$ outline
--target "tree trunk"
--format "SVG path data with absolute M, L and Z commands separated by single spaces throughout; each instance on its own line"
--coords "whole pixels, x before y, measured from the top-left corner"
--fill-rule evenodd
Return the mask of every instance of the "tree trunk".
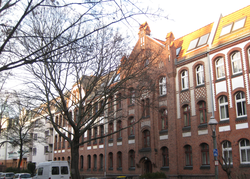
M 20 166 L 22 161 L 23 151 L 23 147 L 24 146 L 20 145 L 20 152 L 19 157 L 18 168 L 18 172 L 20 172 Z
M 78 167 L 79 159 L 79 137 L 74 137 L 73 141 L 71 143 L 71 175 L 72 179 L 80 179 L 80 175 Z

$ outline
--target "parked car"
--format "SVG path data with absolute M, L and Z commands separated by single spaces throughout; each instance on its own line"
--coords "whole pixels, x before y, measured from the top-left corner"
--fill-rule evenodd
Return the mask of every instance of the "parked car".
M 0 177 L 0 179 L 13 179 L 14 175 L 16 175 L 12 172 L 8 172 L 6 173 L 2 173 Z
M 31 174 L 27 173 L 17 173 L 16 175 L 15 173 L 14 179 L 32 179 Z

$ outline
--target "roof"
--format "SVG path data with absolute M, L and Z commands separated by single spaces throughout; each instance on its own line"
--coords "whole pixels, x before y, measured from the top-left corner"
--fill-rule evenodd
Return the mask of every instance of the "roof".
M 180 38 L 175 40 L 174 43 L 174 47 L 175 45 L 176 49 L 181 48 L 181 50 L 177 56 L 178 61 L 181 60 L 188 58 L 202 52 L 206 50 L 208 45 L 207 44 L 209 36 L 210 38 L 210 33 L 212 29 L 214 23 L 211 23 L 206 26 L 199 29 L 195 31 Z M 200 39 L 205 39 L 204 42 L 205 43 L 199 43 L 203 41 Z M 192 45 L 189 44 L 197 44 L 192 47 L 194 48 L 190 48 Z M 203 37 L 205 38 L 200 38 Z
M 250 6 L 248 6 L 246 7 L 241 9 L 226 16 L 222 17 L 221 18 L 218 24 L 217 31 L 216 31 L 212 45 L 212 47 L 214 47 L 225 43 L 235 39 L 243 36 L 250 33 Z

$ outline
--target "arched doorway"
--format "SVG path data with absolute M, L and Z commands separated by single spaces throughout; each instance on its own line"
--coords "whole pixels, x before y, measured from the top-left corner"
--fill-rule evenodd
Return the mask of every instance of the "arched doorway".
M 142 174 L 151 173 L 152 173 L 152 164 L 149 158 L 147 157 L 143 157 L 140 161 L 140 165 L 142 169 Z

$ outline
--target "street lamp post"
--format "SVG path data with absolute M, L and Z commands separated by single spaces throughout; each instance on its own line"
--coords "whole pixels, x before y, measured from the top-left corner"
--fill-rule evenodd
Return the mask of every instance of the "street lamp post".
M 211 116 L 209 121 L 208 123 L 211 127 L 212 131 L 212 135 L 214 148 L 213 152 L 214 156 L 215 166 L 215 179 L 218 179 L 218 152 L 217 148 L 216 133 L 216 126 L 218 123 L 216 119 L 215 120 L 214 116 Z

